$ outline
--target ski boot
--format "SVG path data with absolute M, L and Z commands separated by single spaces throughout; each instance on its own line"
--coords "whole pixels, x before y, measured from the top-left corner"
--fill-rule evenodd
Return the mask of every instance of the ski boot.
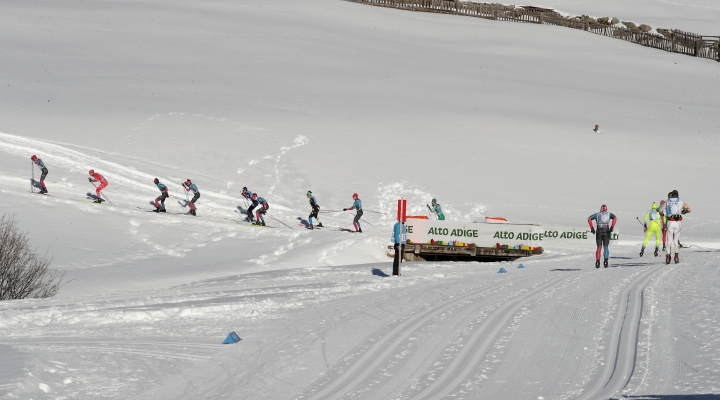
M 99 198 L 94 201 L 92 202 L 100 204 L 101 203 L 101 199 Z
M 607 258 L 605 259 L 604 260 L 604 268 L 608 268 L 609 267 L 609 263 Z
M 164 208 L 162 208 L 158 211 L 164 213 L 166 212 L 166 209 Z
M 666 264 L 670 264 L 671 260 L 671 256 L 672 255 L 668 254 L 666 256 Z
M 641 256 L 639 257 L 643 257 L 644 253 L 644 246 L 641 250 L 639 255 Z
M 323 225 L 320 221 L 318 224 L 318 227 L 323 227 Z
M 197 216 L 196 214 L 196 210 L 192 210 L 190 211 L 191 215 L 196 216 Z
M 659 256 L 659 250 L 656 246 L 656 248 L 654 252 L 654 256 L 657 257 Z
M 674 261 L 677 265 L 679 262 L 679 253 L 675 253 L 674 260 Z
M 307 229 L 312 230 L 314 229 L 313 225 L 309 225 L 307 228 Z
M 662 249 L 663 252 L 667 251 L 666 250 L 666 246 L 667 245 L 663 244 Z
M 265 222 L 263 220 L 261 223 L 261 226 L 266 226 Z
M 362 233 L 362 230 L 360 229 L 357 230 L 358 233 Z
M 596 269 L 599 269 L 600 267 L 600 260 L 597 260 L 595 265 Z
M 40 193 L 45 194 L 49 193 L 48 192 L 46 188 L 43 188 L 40 192 Z

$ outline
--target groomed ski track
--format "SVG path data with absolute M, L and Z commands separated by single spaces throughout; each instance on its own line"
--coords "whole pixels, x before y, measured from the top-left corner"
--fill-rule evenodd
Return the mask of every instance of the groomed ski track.
M 405 319 L 379 338 L 373 338 L 371 347 L 355 349 L 337 367 L 330 371 L 320 389 L 302 398 L 317 399 L 330 399 L 360 397 L 377 398 L 441 399 L 449 395 L 457 396 L 470 395 L 461 387 L 469 382 L 487 360 L 488 353 L 497 345 L 502 332 L 511 329 L 511 322 L 518 318 L 517 311 L 582 278 L 577 275 L 562 275 L 518 290 L 511 295 L 500 299 L 487 296 L 497 290 L 498 285 L 480 288 L 432 305 Z M 593 378 L 580 398 L 587 399 L 608 398 L 623 389 L 631 377 L 634 368 L 638 334 L 642 312 L 642 293 L 646 285 L 661 268 L 650 267 L 626 281 L 622 292 L 617 295 L 617 312 L 611 325 L 607 326 L 606 353 L 599 353 L 599 359 L 607 360 Z M 444 368 L 433 373 L 421 372 L 422 379 L 418 379 L 419 368 L 438 364 L 438 357 L 444 348 L 442 343 L 458 343 L 458 338 L 453 339 L 453 332 L 471 332 L 450 359 L 443 359 Z M 391 369 L 383 366 L 392 365 L 398 354 L 408 353 L 397 349 L 411 338 L 416 338 L 423 351 L 407 355 L 405 362 Z M 376 376 L 369 380 L 368 375 L 376 375 L 379 369 L 394 377 L 393 383 L 414 381 L 410 387 L 396 386 L 383 382 Z M 538 365 L 515 365 L 515 374 L 528 374 L 527 368 L 544 368 Z M 359 384 L 368 380 L 378 383 L 372 388 L 358 388 Z M 437 325 L 437 319 L 444 321 Z M 511 281 L 504 285 L 516 283 Z

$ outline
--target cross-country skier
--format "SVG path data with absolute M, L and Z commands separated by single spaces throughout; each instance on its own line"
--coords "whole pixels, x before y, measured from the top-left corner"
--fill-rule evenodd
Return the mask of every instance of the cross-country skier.
M 307 196 L 309 200 L 309 204 L 311 205 L 311 212 L 308 218 L 309 224 L 308 229 L 314 229 L 313 224 L 313 217 L 318 220 L 318 227 L 323 227 L 322 223 L 319 221 L 319 217 L 318 215 L 320 208 L 315 199 L 311 191 L 307 191 Z
M 397 220 L 393 228 L 393 233 L 391 238 L 393 245 L 395 253 L 393 265 L 393 275 L 400 276 L 400 265 L 404 252 L 406 241 L 406 225 Z
M 164 203 L 165 199 L 169 197 L 168 189 L 165 185 L 160 182 L 158 178 L 155 178 L 154 181 L 161 193 L 161 195 L 155 199 L 156 212 L 166 212 Z
M 254 208 L 258 206 L 257 195 L 256 193 L 252 193 L 249 199 L 251 203 L 246 212 L 247 214 L 246 219 L 243 221 L 248 222 L 254 222 L 254 217 L 253 212 Z
M 32 155 L 31 159 L 34 163 L 36 165 L 41 169 L 41 175 L 40 182 L 42 189 L 39 193 L 41 193 L 45 194 L 48 192 L 45 184 L 44 181 L 48 173 L 48 169 L 45 166 L 42 160 L 37 157 L 36 155 Z
M 241 195 L 247 200 L 251 200 L 253 194 L 254 193 L 247 188 L 248 187 L 243 187 Z
M 427 206 L 430 211 L 435 214 L 438 220 L 445 220 L 445 216 L 444 215 L 441 207 L 437 202 L 437 200 L 433 198 L 431 202 L 432 206 L 428 205 Z
M 353 196 L 354 202 L 351 208 L 344 208 L 343 211 L 351 210 L 353 209 L 358 210 L 354 218 L 353 223 L 356 232 L 363 233 L 360 225 L 360 221 L 359 221 L 363 214 L 362 206 L 362 202 L 359 198 L 357 193 L 354 193 Z
M 193 191 L 193 196 L 189 203 L 190 209 L 189 213 L 194 216 L 196 216 L 196 210 L 195 203 L 200 197 L 200 193 L 196 185 L 189 179 L 188 179 L 182 184 L 186 191 L 187 192 Z
M 257 209 L 256 214 L 256 220 L 255 224 L 258 225 L 265 226 L 264 216 L 269 208 L 267 201 L 262 197 L 253 194 L 253 199 L 254 197 L 259 205 L 258 211 Z
M 650 211 L 645 215 L 644 222 L 644 231 L 647 232 L 642 247 L 640 254 L 642 258 L 645 249 L 652 235 L 654 234 L 656 244 L 654 254 L 654 256 L 658 256 L 661 239 L 661 234 L 662 228 L 665 224 L 665 217 L 658 212 L 658 205 L 653 201 Z
M 99 182 L 101 183 L 96 187 L 96 191 L 97 199 L 93 202 L 97 203 L 101 203 L 101 190 L 108 186 L 108 181 L 100 174 L 91 169 L 89 172 L 90 177 L 88 178 L 90 183 Z
M 665 218 L 664 211 L 660 211 L 664 209 L 664 205 L 666 201 L 665 199 L 661 200 L 658 208 L 658 212 L 663 221 L 664 221 L 662 225 L 662 251 L 665 252 L 666 250 L 666 243 L 667 223 L 667 219 Z M 671 196 L 669 192 L 668 197 Z
M 669 241 L 666 252 L 666 264 L 670 264 L 672 250 L 674 245 L 674 259 L 675 263 L 679 263 L 679 239 L 681 228 L 682 215 L 689 213 L 691 209 L 684 201 L 679 198 L 679 194 L 677 190 L 673 190 L 670 195 L 667 201 L 663 206 L 662 209 L 667 219 L 667 233 Z
M 600 212 L 593 214 L 588 218 L 588 223 L 591 228 L 591 233 L 596 234 L 597 251 L 596 252 L 596 268 L 600 268 L 600 256 L 604 246 L 604 265 L 605 269 L 609 266 L 608 262 L 609 256 L 609 243 L 611 234 L 617 221 L 617 217 L 613 214 L 607 211 L 607 206 L 603 204 L 601 207 Z M 593 227 L 593 220 L 596 220 L 597 230 Z M 610 220 L 612 219 L 612 225 L 610 225 Z

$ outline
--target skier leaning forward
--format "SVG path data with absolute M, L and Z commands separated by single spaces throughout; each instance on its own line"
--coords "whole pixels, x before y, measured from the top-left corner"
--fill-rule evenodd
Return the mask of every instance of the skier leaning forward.
M 186 192 L 192 192 L 194 197 L 189 201 L 190 211 L 187 213 L 194 216 L 197 216 L 195 203 L 200 197 L 200 193 L 196 185 L 188 178 L 182 185 Z
M 645 215 L 644 222 L 644 231 L 646 232 L 646 236 L 644 240 L 640 254 L 640 258 L 644 255 L 644 251 L 652 235 L 655 234 L 656 248 L 655 246 L 654 256 L 658 256 L 662 233 L 666 220 L 665 216 L 658 212 L 658 205 L 653 202 L 650 211 Z
M 313 224 L 313 217 L 318 221 L 318 227 L 323 227 L 322 223 L 319 219 L 319 213 L 320 207 L 318 204 L 311 191 L 307 191 L 307 196 L 309 200 L 309 204 L 311 205 L 311 212 L 308 218 L 309 224 L 307 228 L 312 230 L 314 229 Z
M 153 182 L 156 184 L 161 193 L 161 195 L 155 199 L 155 204 L 156 208 L 155 212 L 166 212 L 164 202 L 169 196 L 168 188 L 160 182 L 158 178 L 155 178 Z
M 343 211 L 348 211 L 356 208 L 357 212 L 353 221 L 353 224 L 356 232 L 363 233 L 360 224 L 360 219 L 363 215 L 362 204 L 361 200 L 359 198 L 357 193 L 354 193 L 353 196 L 354 202 L 351 208 L 344 208 Z
M 690 208 L 683 200 L 679 199 L 679 194 L 677 190 L 673 190 L 670 194 L 670 196 L 661 209 L 661 210 L 667 218 L 667 230 L 668 240 L 666 254 L 666 264 L 670 264 L 672 249 L 674 246 L 674 259 L 675 263 L 679 263 L 679 240 L 681 228 L 682 215 L 691 212 Z
M 90 177 L 88 178 L 90 183 L 99 182 L 101 183 L 96 187 L 96 193 L 97 199 L 93 202 L 97 203 L 101 203 L 101 191 L 108 185 L 108 181 L 100 174 L 91 169 L 89 172 Z
M 48 174 L 48 170 L 44 164 L 42 160 L 35 155 L 31 155 L 31 159 L 35 165 L 37 165 L 41 170 L 41 174 L 40 183 L 42 190 L 38 193 L 47 194 L 48 192 L 46 186 L 44 182 L 45 179 Z
M 252 197 L 259 205 L 256 211 L 256 221 L 253 223 L 256 225 L 266 226 L 263 215 L 265 215 L 269 207 L 268 203 L 264 198 L 259 196 L 254 192 Z
M 608 262 L 609 256 L 609 247 L 610 236 L 614 229 L 617 219 L 615 215 L 607 211 L 607 206 L 603 204 L 601 207 L 600 212 L 593 214 L 588 218 L 588 222 L 591 228 L 591 232 L 596 235 L 597 250 L 596 251 L 596 268 L 600 268 L 600 256 L 604 246 L 604 265 L 605 269 L 609 266 Z M 597 227 L 597 233 L 592 222 L 595 219 Z M 610 220 L 612 219 L 612 225 L 610 225 Z

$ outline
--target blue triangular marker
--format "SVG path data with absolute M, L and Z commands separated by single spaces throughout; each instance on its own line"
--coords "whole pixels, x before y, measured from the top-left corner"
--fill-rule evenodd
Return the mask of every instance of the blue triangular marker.
M 523 264 L 521 264 L 517 267 L 520 268 L 525 268 Z
M 505 273 L 507 272 L 502 266 L 498 272 L 499 273 Z
M 222 344 L 234 344 L 240 341 L 241 339 L 235 332 L 231 332 Z

